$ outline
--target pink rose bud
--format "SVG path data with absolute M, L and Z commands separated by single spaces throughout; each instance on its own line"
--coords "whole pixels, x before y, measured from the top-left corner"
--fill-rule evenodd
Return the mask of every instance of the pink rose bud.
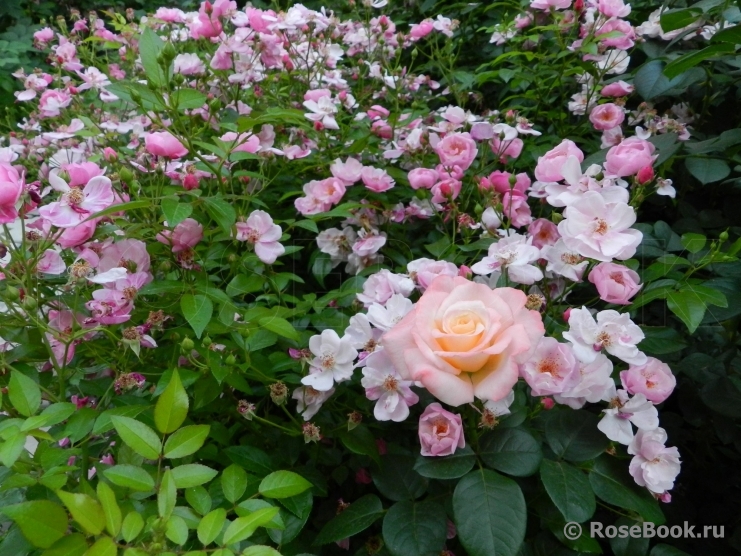
M 365 468 L 361 468 L 356 472 L 355 479 L 356 483 L 361 484 L 370 484 L 372 481 L 370 474 Z
M 646 166 L 639 171 L 636 177 L 639 184 L 645 185 L 653 181 L 655 176 L 653 166 Z
M 380 455 L 385 455 L 387 452 L 387 445 L 384 439 L 376 439 L 376 443 L 379 454 Z
M 658 500 L 663 503 L 670 503 L 672 499 L 671 495 L 669 492 L 665 492 L 658 496 Z
M 605 86 L 602 88 L 601 93 L 602 96 L 611 97 L 621 97 L 626 96 L 630 94 L 634 91 L 634 86 L 623 81 L 618 81 Z
M 419 437 L 421 445 L 421 455 L 426 456 L 444 456 L 453 454 L 457 448 L 465 448 L 465 442 L 461 417 L 446 410 L 438 403 L 433 403 L 428 406 L 420 417 L 419 424 Z
M 436 170 L 424 168 L 415 168 L 408 173 L 408 179 L 412 188 L 416 190 L 421 188 L 430 189 L 439 181 L 439 175 Z
M 151 154 L 156 156 L 160 156 L 171 159 L 176 159 L 184 156 L 188 154 L 188 150 L 177 138 L 167 131 L 155 132 L 148 134 L 145 138 L 145 146 L 147 151 Z
M 549 397 L 546 397 L 541 399 L 541 403 L 545 411 L 546 410 L 551 410 L 555 405 L 555 403 L 553 399 Z
M 620 372 L 620 379 L 625 389 L 631 394 L 644 394 L 647 399 L 656 404 L 660 403 L 666 400 L 671 394 L 676 385 L 676 379 L 668 365 L 657 359 L 649 356 L 647 362 L 643 365 L 632 365 L 626 370 Z
M 543 182 L 557 182 L 563 179 L 562 169 L 568 157 L 572 156 L 576 157 L 580 164 L 584 159 L 584 153 L 578 148 L 574 142 L 565 138 L 559 145 L 547 152 L 539 158 L 534 172 L 536 179 Z
M 572 309 L 570 306 L 569 308 L 565 310 L 562 317 L 565 322 L 568 322 L 569 320 Z
M 103 151 L 103 155 L 106 161 L 110 163 L 114 162 L 118 159 L 118 155 L 115 150 L 110 147 L 105 147 Z
M 461 265 L 459 268 L 458 272 L 458 276 L 465 277 L 463 278 L 468 278 L 472 275 L 472 271 L 469 267 L 465 265 Z
M 637 273 L 622 265 L 606 262 L 602 262 L 592 269 L 587 279 L 595 285 L 602 300 L 611 303 L 622 305 L 630 304 L 630 299 L 636 295 L 641 288 L 640 279 Z
M 652 165 L 655 158 L 654 154 L 655 146 L 647 141 L 634 136 L 624 140 L 619 144 L 611 148 L 607 153 L 604 167 L 607 175 L 610 176 L 622 177 L 634 175 L 640 170 L 646 166 Z

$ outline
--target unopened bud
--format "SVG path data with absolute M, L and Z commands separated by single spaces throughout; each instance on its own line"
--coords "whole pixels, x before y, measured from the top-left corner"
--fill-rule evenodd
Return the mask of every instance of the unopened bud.
M 24 299 L 22 304 L 24 309 L 28 311 L 32 311 L 36 309 L 38 307 L 38 303 L 35 298 L 28 296 L 27 295 Z
M 185 337 L 181 343 L 181 348 L 184 352 L 189 353 L 194 347 L 194 343 L 192 339 L 188 337 Z
M 204 337 L 202 343 L 203 347 L 208 347 L 212 344 L 212 340 L 208 335 Z
M 230 354 L 226 357 L 225 362 L 226 364 L 232 366 L 230 365 L 234 365 L 236 363 L 236 359 L 234 355 L 232 354 Z
M 11 301 L 17 301 L 20 296 L 20 291 L 16 288 L 12 286 L 7 286 L 5 292 L 4 296 L 6 300 Z

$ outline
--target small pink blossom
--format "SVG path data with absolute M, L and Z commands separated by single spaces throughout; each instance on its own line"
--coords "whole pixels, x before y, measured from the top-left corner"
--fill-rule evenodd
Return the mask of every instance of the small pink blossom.
M 173 135 L 166 130 L 161 132 L 153 132 L 146 135 L 145 140 L 145 146 L 147 151 L 151 154 L 156 156 L 160 156 L 171 159 L 175 159 L 180 158 L 188 154 L 188 149 Z
M 600 130 L 607 130 L 612 129 L 621 125 L 625 118 L 625 114 L 623 109 L 614 103 L 606 103 L 594 107 L 590 113 L 589 118 L 595 129 Z
M 395 274 L 386 269 L 382 270 L 369 276 L 363 286 L 363 292 L 357 294 L 358 300 L 368 307 L 373 303 L 385 304 L 394 294 L 401 294 L 406 297 L 410 295 L 414 289 L 414 282 L 406 276 L 399 274 Z
M 465 442 L 461 417 L 446 410 L 438 403 L 432 403 L 426 407 L 419 420 L 419 437 L 421 445 L 421 455 L 426 456 L 445 456 L 453 454 L 459 448 L 465 447 Z
M 475 159 L 478 152 L 476 143 L 469 133 L 452 133 L 447 135 L 436 144 L 435 149 L 440 159 L 441 164 L 447 167 L 452 166 L 458 166 L 463 170 L 468 169 Z
M 653 357 L 648 357 L 646 362 L 642 365 L 631 365 L 626 371 L 621 371 L 620 378 L 624 388 L 631 394 L 644 394 L 648 400 L 656 404 L 661 403 L 667 399 L 673 391 L 676 385 L 676 378 L 667 364 Z
M 250 133 L 244 133 L 238 134 L 234 132 L 227 132 L 219 138 L 230 146 L 232 152 L 238 152 L 257 153 L 260 148 L 260 141 L 259 137 Z
M 533 238 L 532 242 L 534 246 L 540 249 L 547 245 L 554 245 L 560 237 L 557 226 L 549 220 L 542 218 L 538 218 L 531 223 L 528 227 L 528 234 Z
M 45 274 L 54 275 L 59 275 L 66 271 L 66 264 L 57 251 L 51 249 L 47 249 L 37 264 L 37 271 Z
M 361 179 L 364 168 L 361 162 L 354 158 L 348 157 L 344 163 L 338 157 L 330 166 L 330 171 L 335 178 L 339 179 L 348 186 L 353 185 Z
M 656 157 L 654 154 L 655 149 L 654 145 L 643 139 L 636 137 L 630 137 L 610 149 L 607 154 L 604 166 L 606 173 L 611 176 L 621 177 L 630 176 L 635 174 L 644 167 L 652 165 Z
M 564 179 L 562 169 L 568 157 L 575 156 L 580 164 L 584 159 L 584 153 L 571 141 L 565 138 L 558 146 L 539 157 L 534 173 L 537 180 L 544 182 L 557 182 Z
M 571 0 L 531 0 L 530 7 L 533 9 L 548 11 L 552 8 L 555 10 L 561 10 L 569 8 L 571 5 Z
M 72 97 L 65 91 L 53 89 L 47 89 L 42 93 L 39 104 L 40 116 L 43 118 L 49 118 L 59 116 L 62 109 L 68 107 L 72 101 Z
M 409 406 L 416 404 L 419 400 L 418 395 L 411 391 L 412 381 L 403 380 L 398 374 L 383 348 L 374 351 L 364 359 L 365 366 L 363 366 L 361 384 L 365 389 L 366 397 L 371 400 L 376 400 L 374 411 L 375 418 L 380 421 L 385 421 L 389 420 L 397 422 L 404 421 L 409 415 Z
M 416 190 L 421 188 L 430 189 L 439 181 L 439 175 L 436 170 L 424 168 L 416 168 L 408 172 L 408 179 L 411 187 Z
M 236 225 L 237 230 L 236 239 L 239 241 L 246 241 L 254 245 L 255 253 L 262 262 L 266 264 L 273 264 L 279 256 L 285 253 L 285 247 L 279 243 L 283 231 L 279 225 L 274 224 L 272 217 L 266 212 L 261 210 L 257 210 L 252 212 L 245 222 L 238 222 Z
M 580 378 L 578 362 L 574 355 L 572 348 L 567 344 L 559 343 L 555 338 L 542 337 L 531 357 L 520 366 L 520 374 L 532 389 L 532 396 L 544 396 L 562 393 L 577 384 Z
M 115 198 L 110 179 L 104 176 L 95 176 L 83 188 L 75 187 L 70 188 L 66 183 L 62 187 L 64 192 L 60 200 L 39 208 L 39 214 L 53 225 L 58 227 L 65 228 L 76 226 L 92 215 L 105 209 L 114 204 Z
M 204 73 L 206 69 L 205 65 L 197 54 L 187 53 L 182 54 L 178 54 L 173 62 L 173 72 L 177 74 L 188 75 L 198 75 Z
M 611 97 L 621 97 L 626 96 L 632 93 L 635 89 L 633 85 L 629 84 L 624 81 L 618 81 L 613 83 L 609 84 L 602 88 L 601 93 L 602 96 Z
M 177 253 L 187 249 L 191 249 L 200 242 L 203 237 L 203 226 L 198 222 L 191 218 L 187 218 L 176 226 L 174 230 L 165 230 L 155 237 L 159 242 L 167 245 L 171 245 L 173 253 Z
M 452 179 L 446 179 L 437 183 L 432 187 L 431 191 L 433 195 L 431 199 L 432 203 L 444 203 L 457 198 L 461 191 L 462 184 L 459 180 L 451 178 Z
M 599 0 L 597 5 L 600 13 L 609 18 L 613 17 L 620 18 L 627 17 L 631 11 L 630 5 L 626 5 L 623 0 Z
M 361 173 L 361 178 L 366 188 L 377 193 L 385 192 L 394 187 L 395 183 L 391 177 L 385 170 L 367 166 L 364 166 Z
M 15 167 L 6 162 L 0 162 L 0 224 L 6 224 L 14 222 L 18 216 L 16 205 L 24 191 L 24 181 L 22 176 Z
M 641 288 L 640 279 L 637 273 L 624 266 L 608 262 L 602 262 L 592 269 L 587 279 L 595 285 L 599 293 L 601 299 L 609 303 L 624 305 L 630 304 L 630 299 L 637 294 Z
M 639 430 L 628 446 L 628 453 L 635 456 L 630 462 L 629 470 L 637 484 L 647 488 L 656 495 L 668 495 L 667 491 L 674 487 L 674 482 L 681 469 L 680 455 L 676 447 L 667 448 L 665 444 L 667 439 L 666 431 L 660 427 L 653 430 Z
M 441 275 L 445 275 L 453 277 L 458 276 L 458 267 L 453 263 L 446 261 L 438 261 L 426 258 L 422 258 L 411 261 L 407 264 L 407 269 L 410 275 L 413 276 L 417 284 L 422 291 L 426 290 L 431 284 L 434 279 Z

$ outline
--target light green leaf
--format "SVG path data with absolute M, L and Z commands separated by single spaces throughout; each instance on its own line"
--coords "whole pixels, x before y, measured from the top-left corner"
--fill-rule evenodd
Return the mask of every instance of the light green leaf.
M 130 542 L 138 536 L 144 527 L 144 521 L 140 513 L 131 510 L 126 516 L 123 521 L 121 533 L 123 538 L 126 542 Z
M 108 468 L 103 471 L 103 475 L 115 485 L 124 487 L 139 491 L 150 491 L 154 490 L 155 482 L 151 475 L 141 467 L 127 464 L 122 464 Z
M 13 466 L 22 453 L 24 449 L 27 436 L 26 433 L 22 433 L 18 431 L 13 434 L 8 434 L 7 438 L 4 442 L 0 444 L 0 463 L 9 468 Z
M 197 529 L 197 535 L 199 540 L 203 545 L 207 545 L 214 541 L 221 531 L 226 520 L 226 510 L 222 508 L 217 508 L 203 517 Z
M 96 419 L 92 432 L 95 435 L 100 435 L 114 428 L 110 418 L 115 415 L 133 418 L 150 407 L 146 405 L 132 405 L 113 408 L 102 412 Z
M 90 535 L 96 535 L 100 534 L 105 526 L 105 515 L 101 506 L 97 500 L 86 494 L 82 493 L 69 493 L 61 490 L 56 493 L 67 508 L 75 521 Z
M 230 297 L 234 297 L 254 292 L 261 291 L 265 283 L 266 279 L 265 277 L 257 274 L 252 274 L 248 276 L 241 274 L 237 274 L 226 287 L 226 292 Z
M 290 322 L 283 318 L 275 316 L 262 317 L 259 321 L 258 321 L 261 327 L 284 337 L 295 340 L 298 340 L 298 333 Z
M 162 444 L 160 439 L 152 429 L 143 423 L 132 418 L 121 416 L 112 416 L 111 420 L 117 432 L 124 442 L 133 450 L 145 458 L 153 460 L 158 459 L 162 450 Z
M 69 418 L 76 410 L 75 404 L 67 402 L 53 403 L 47 407 L 39 415 L 28 418 L 20 430 L 26 431 L 45 426 L 52 426 L 60 423 Z
M 208 100 L 206 95 L 194 89 L 181 89 L 174 92 L 171 96 L 171 104 L 179 110 L 194 109 L 202 107 Z
M 299 494 L 312 487 L 311 483 L 301 476 L 296 473 L 289 471 L 282 470 L 271 473 L 263 479 L 259 486 L 259 492 L 264 496 L 268 498 L 287 498 Z
M 161 208 L 164 216 L 169 228 L 173 228 L 186 219 L 192 214 L 193 209 L 192 205 L 185 203 L 180 203 L 178 198 L 164 198 L 161 202 Z
M 110 537 L 105 536 L 98 539 L 84 554 L 84 556 L 117 556 L 117 546 Z
M 166 82 L 167 78 L 164 71 L 158 62 L 158 56 L 164 47 L 164 43 L 160 37 L 150 28 L 145 28 L 139 40 L 139 50 L 142 63 L 148 80 L 153 84 L 159 87 L 163 86 Z
M 174 369 L 169 383 L 156 403 L 154 414 L 154 420 L 158 430 L 162 433 L 171 434 L 178 429 L 187 416 L 189 402 L 187 394 L 179 377 L 178 371 Z
M 192 487 L 185 490 L 185 497 L 187 501 L 194 510 L 200 514 L 203 515 L 207 514 L 211 509 L 212 501 L 211 497 L 206 489 L 200 486 Z
M 271 507 L 258 510 L 245 517 L 239 517 L 232 522 L 227 528 L 224 534 L 224 544 L 228 545 L 240 542 L 250 537 L 257 528 L 271 521 L 279 511 L 279 507 Z
M 172 515 L 167 522 L 165 534 L 169 540 L 178 545 L 184 545 L 188 538 L 188 528 L 184 519 L 176 515 Z
M 208 324 L 213 314 L 213 303 L 206 295 L 200 295 L 186 294 L 181 299 L 180 305 L 183 315 L 191 326 L 195 333 L 197 338 L 201 338 L 202 333 Z
M 272 548 L 264 545 L 254 545 L 249 547 L 241 553 L 244 556 L 281 556 L 279 552 Z
M 164 447 L 164 457 L 171 459 L 181 458 L 192 454 L 199 450 L 203 445 L 210 431 L 210 425 L 192 425 L 181 428 L 173 433 L 167 440 Z
M 221 228 L 225 233 L 231 235 L 232 228 L 236 221 L 236 212 L 232 205 L 221 197 L 207 197 L 202 199 L 204 200 L 206 210 L 211 217 Z
M 160 517 L 166 520 L 170 517 L 175 506 L 177 497 L 177 489 L 172 475 L 172 471 L 169 469 L 164 473 L 157 496 L 158 510 Z
M 174 481 L 177 488 L 188 488 L 201 485 L 210 481 L 219 473 L 217 471 L 201 464 L 187 464 L 176 467 L 171 470 Z
M 104 513 L 106 528 L 110 534 L 114 537 L 118 535 L 121 529 L 122 521 L 122 514 L 113 491 L 106 483 L 99 481 L 97 487 L 97 496 Z
M 43 552 L 41 556 L 81 556 L 88 550 L 88 545 L 83 535 L 79 533 L 72 533 L 74 534 L 64 536 Z
M 235 503 L 241 498 L 245 491 L 247 486 L 248 476 L 245 470 L 233 463 L 222 472 L 221 481 L 222 490 L 226 499 L 231 503 Z
M 11 370 L 11 376 L 8 385 L 8 398 L 15 409 L 22 415 L 28 417 L 33 416 L 40 407 L 41 399 L 41 392 L 37 383 L 26 375 L 16 370 Z
M 61 506 L 48 500 L 35 500 L 1 507 L 0 511 L 15 522 L 23 535 L 33 546 L 41 548 L 48 548 L 61 538 L 67 533 L 68 523 L 67 514 Z

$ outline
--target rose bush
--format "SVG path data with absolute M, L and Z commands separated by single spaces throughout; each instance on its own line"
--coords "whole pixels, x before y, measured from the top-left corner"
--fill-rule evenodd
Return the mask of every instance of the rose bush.
M 189 12 L 163 7 L 144 19 L 88 16 L 40 30 L 34 38 L 49 54 L 51 70 L 19 75 L 25 89 L 16 96 L 26 116 L 0 149 L 4 322 L 0 341 L 2 517 L 9 525 L 2 547 L 16 554 L 247 554 L 334 554 L 350 549 L 360 554 L 495 554 L 600 552 L 608 543 L 562 536 L 566 521 L 667 522 L 673 518 L 672 489 L 683 481 L 676 423 L 673 368 L 659 359 L 684 348 L 678 325 L 695 332 L 712 307 L 729 306 L 725 293 L 703 284 L 706 272 L 738 261 L 737 229 L 722 230 L 711 243 L 687 222 L 680 235 L 646 216 L 671 207 L 684 192 L 667 177 L 679 148 L 698 148 L 687 111 L 678 108 L 661 117 L 630 95 L 646 86 L 627 71 L 641 30 L 625 20 L 632 8 L 621 2 L 539 2 L 491 31 L 491 48 L 523 47 L 493 56 L 479 80 L 503 79 L 501 106 L 479 107 L 468 76 L 455 66 L 457 45 L 481 26 L 440 15 L 411 22 L 385 14 L 385 2 L 364 3 L 345 13 L 296 5 L 277 12 L 219 0 Z M 515 72 L 517 56 L 539 60 L 537 80 Z M 725 384 L 720 374 L 708 380 L 716 393 Z M 553 118 L 542 115 L 546 105 L 559 106 Z M 649 552 L 644 538 L 634 552 Z

